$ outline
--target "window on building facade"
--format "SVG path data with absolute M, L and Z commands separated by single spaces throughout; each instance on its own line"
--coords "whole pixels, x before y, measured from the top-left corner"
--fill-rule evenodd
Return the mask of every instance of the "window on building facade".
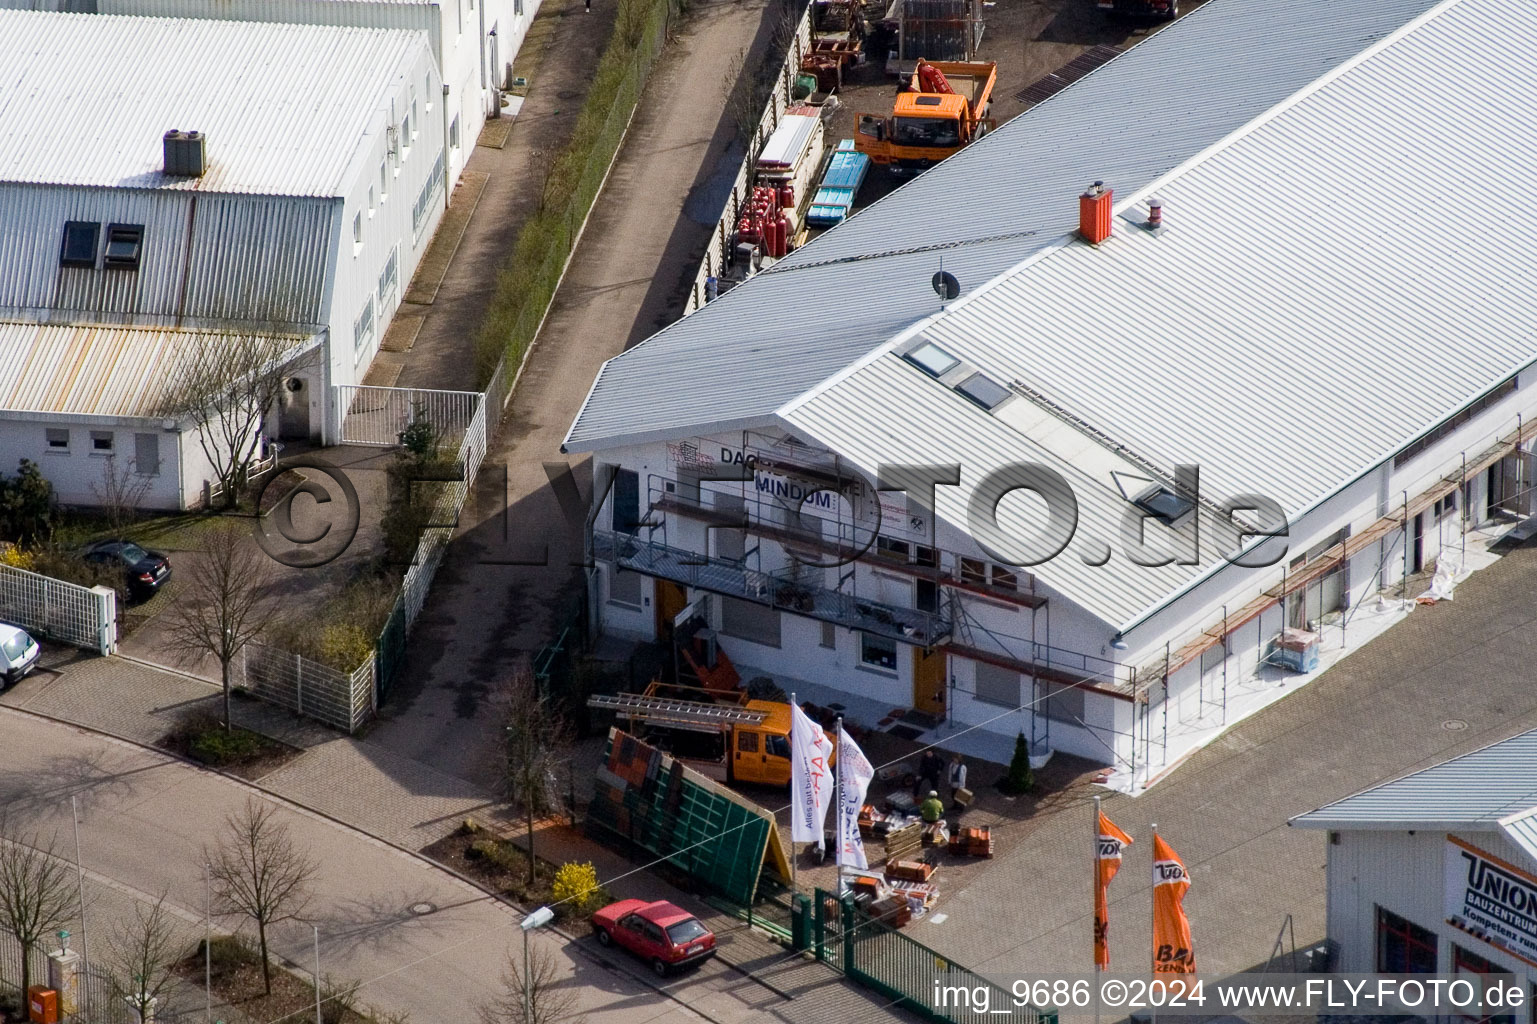
M 55 452 L 67 452 L 69 448 L 69 430 L 62 428 L 46 428 L 46 439 L 48 450 Z
M 963 582 L 980 585 L 985 585 L 987 581 L 987 568 L 986 563 L 978 559 L 962 557 L 959 560 L 959 575 Z
M 450 146 L 456 149 L 460 147 L 460 138 L 459 119 L 456 115 L 450 123 L 449 135 Z
M 362 213 L 360 212 L 354 216 L 353 227 L 354 257 L 361 251 L 363 239 L 362 218 Z
M 1437 937 L 1433 932 L 1379 906 L 1377 910 L 1377 972 L 1382 973 L 1436 973 L 1438 960 Z
M 616 569 L 610 580 L 609 602 L 626 605 L 639 608 L 642 603 L 642 574 Z
M 835 624 L 830 622 L 823 622 L 821 625 L 821 637 L 820 644 L 823 648 L 836 649 L 837 628 Z
M 1455 944 L 1453 944 L 1453 974 L 1470 974 L 1479 976 L 1480 993 L 1484 984 L 1497 982 L 1503 987 L 1508 985 L 1513 979 L 1509 973 L 1502 970 L 1496 965 L 1484 957 Z M 1502 1014 L 1480 1015 L 1476 1014 L 1462 1015 L 1461 1019 L 1479 1024 L 1515 1024 L 1515 1017 L 1514 1013 Z
M 633 535 L 639 529 L 640 517 L 638 474 L 631 470 L 619 469 L 615 472 L 612 488 L 612 510 L 611 527 L 617 533 Z
M 122 269 L 137 269 L 140 262 L 142 244 L 144 225 L 112 224 L 108 226 L 104 260 L 106 266 Z
M 109 431 L 91 431 L 91 447 L 93 453 L 108 454 L 113 453 L 113 434 Z
M 152 433 L 135 433 L 135 456 L 134 469 L 136 473 L 145 476 L 157 476 L 160 472 L 159 435 Z
M 381 205 L 387 197 L 388 191 L 388 159 L 381 161 L 379 172 L 379 189 L 380 201 Z
M 61 265 L 66 266 L 95 268 L 100 232 L 100 223 L 71 221 L 65 224 L 63 236 L 60 260 Z
M 975 662 L 975 691 L 977 699 L 1010 707 L 1018 707 L 1020 703 L 1020 673 L 987 663 Z
M 1010 569 L 994 564 L 992 568 L 991 585 L 997 588 L 1014 591 L 1018 589 L 1018 582 L 1016 573 Z
M 911 547 L 907 541 L 890 538 L 882 536 L 877 536 L 877 554 L 883 557 L 906 563 L 909 559 Z
M 896 642 L 888 638 L 861 632 L 861 661 L 863 665 L 896 672 L 897 665 Z
M 1051 719 L 1073 725 L 1081 725 L 1084 718 L 1086 690 L 1072 686 L 1052 684 L 1046 690 L 1046 698 L 1039 710 L 1045 713 Z
M 733 637 L 768 646 L 779 647 L 781 643 L 781 614 L 776 608 L 725 596 L 722 600 L 722 632 Z

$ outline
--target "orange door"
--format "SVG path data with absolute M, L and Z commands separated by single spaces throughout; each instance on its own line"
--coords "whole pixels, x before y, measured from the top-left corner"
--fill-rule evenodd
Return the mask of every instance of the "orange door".
M 924 648 L 914 647 L 913 693 L 913 709 L 944 719 L 946 712 L 947 656 L 945 650 L 938 647 Z
M 687 606 L 687 595 L 684 587 L 674 582 L 657 578 L 654 585 L 655 633 L 658 642 L 668 643 L 672 640 L 674 618 Z

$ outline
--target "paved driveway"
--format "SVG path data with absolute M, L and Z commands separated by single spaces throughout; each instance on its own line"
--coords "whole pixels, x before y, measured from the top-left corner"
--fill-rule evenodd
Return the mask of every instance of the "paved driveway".
M 1288 818 L 1364 788 L 1536 727 L 1537 549 L 1521 549 L 1457 587 L 1455 601 L 1422 608 L 1306 687 L 1242 723 L 1139 798 L 1107 795 L 1104 811 L 1136 840 L 1111 890 L 1112 968 L 1145 965 L 1149 951 L 1149 825 L 1155 822 L 1192 871 L 1193 885 L 1186 899 L 1199 965 L 1207 977 L 1265 963 L 1287 914 L 1292 915 L 1299 948 L 1325 937 L 1325 834 L 1288 828 Z M 1092 788 L 1084 785 L 1028 821 L 999 823 L 1000 858 L 962 891 L 946 892 L 939 907 L 949 918 L 917 925 L 911 934 L 969 966 L 1030 976 L 1045 972 L 1087 973 L 1091 962 L 1089 837 Z

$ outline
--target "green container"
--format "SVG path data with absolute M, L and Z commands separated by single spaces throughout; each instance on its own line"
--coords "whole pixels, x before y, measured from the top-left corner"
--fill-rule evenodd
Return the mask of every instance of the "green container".
M 802 74 L 796 76 L 793 92 L 795 99 L 803 99 L 809 96 L 817 90 L 817 77 L 809 74 Z

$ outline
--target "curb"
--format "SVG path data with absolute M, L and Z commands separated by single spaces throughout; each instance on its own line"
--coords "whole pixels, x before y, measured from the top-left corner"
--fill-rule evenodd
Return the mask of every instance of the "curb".
M 375 835 L 325 812 L 307 806 L 252 781 L 172 752 L 94 727 L 14 705 L 5 705 L 4 709 L 128 745 L 227 780 L 292 809 L 323 820 L 446 874 L 492 898 L 496 903 L 522 914 L 529 912 L 525 908 L 467 875 L 426 855 Z M 560 936 L 589 959 L 644 985 L 711 1024 L 727 1024 L 698 1010 L 682 998 L 666 990 L 645 974 L 628 970 L 596 956 L 580 942 L 579 938 L 560 928 L 551 926 L 542 930 Z M 206 682 L 188 673 L 178 673 Z M 144 665 L 157 668 L 154 664 L 140 661 Z

